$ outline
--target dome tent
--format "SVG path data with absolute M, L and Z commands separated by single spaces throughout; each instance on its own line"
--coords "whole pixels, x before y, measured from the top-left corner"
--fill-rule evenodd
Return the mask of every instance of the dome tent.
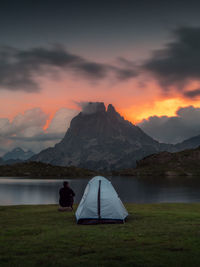
M 96 176 L 88 182 L 84 192 L 83 196 L 79 205 L 76 211 L 76 218 L 78 224 L 86 224 L 109 223 L 124 223 L 125 218 L 129 215 L 125 208 L 123 204 L 117 194 L 110 181 L 105 178 L 101 176 Z

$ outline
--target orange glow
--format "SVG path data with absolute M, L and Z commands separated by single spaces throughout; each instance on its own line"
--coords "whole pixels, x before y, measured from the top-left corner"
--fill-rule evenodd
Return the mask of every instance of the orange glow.
M 172 116 L 176 115 L 176 112 L 179 107 L 187 105 L 182 99 L 169 99 L 165 100 L 160 100 L 156 101 L 150 105 L 145 107 L 144 106 L 142 111 L 141 109 L 137 116 L 135 116 L 135 121 L 138 122 L 145 118 L 156 115 L 157 116 Z
M 43 127 L 44 132 L 46 129 L 47 131 L 47 129 L 49 126 L 55 114 L 56 113 L 51 112 L 53 113 L 50 113 L 49 117 L 46 122 L 46 123 Z
M 79 109 L 75 102 L 84 101 L 100 101 L 106 104 L 113 104 L 118 112 L 128 120 L 134 123 L 138 123 L 143 119 L 153 115 L 162 116 L 175 116 L 178 108 L 192 105 L 196 107 L 200 107 L 200 100 L 194 100 L 183 98 L 175 90 L 171 96 L 161 94 L 160 88 L 155 81 L 149 80 L 147 84 L 141 87 L 136 79 L 125 82 L 107 83 L 103 81 L 96 84 L 89 83 L 85 81 L 70 79 L 59 80 L 46 80 L 40 81 L 42 90 L 38 93 L 31 93 L 2 91 L 0 101 L 0 118 L 5 117 L 11 120 L 19 113 L 22 113 L 26 110 L 38 107 L 42 109 L 45 113 L 49 115 L 49 118 L 43 128 L 45 130 L 47 129 L 57 110 L 64 107 L 75 109 Z M 197 88 L 197 83 L 191 83 L 187 90 Z
M 126 119 L 134 123 L 137 123 L 141 121 L 145 118 L 147 118 L 151 116 L 176 116 L 176 112 L 180 107 L 184 107 L 190 105 L 191 105 L 191 101 L 186 100 L 182 99 L 175 98 L 173 99 L 160 100 L 150 103 L 144 103 L 143 105 L 136 107 L 129 107 L 128 109 L 124 109 L 120 110 L 120 112 L 125 118 Z M 192 103 L 193 107 L 199 107 L 200 105 L 200 101 Z

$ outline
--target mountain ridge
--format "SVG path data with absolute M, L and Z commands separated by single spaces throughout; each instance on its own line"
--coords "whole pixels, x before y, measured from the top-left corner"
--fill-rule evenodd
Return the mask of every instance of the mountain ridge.
M 31 150 L 25 151 L 21 148 L 19 147 L 17 147 L 12 150 L 6 153 L 2 156 L 2 158 L 4 161 L 13 160 L 27 160 L 33 156 L 34 154 Z
M 95 170 L 103 171 L 116 170 L 136 167 L 137 160 L 140 160 L 149 155 L 158 153 L 163 151 L 176 152 L 190 148 L 197 148 L 200 144 L 200 136 L 188 139 L 175 145 L 171 144 L 160 143 L 148 135 L 141 129 L 137 126 L 126 120 L 117 112 L 112 104 L 108 105 L 107 110 L 103 102 L 89 102 L 79 114 L 72 119 L 69 127 L 63 139 L 53 147 L 44 150 L 29 159 L 33 161 L 39 161 L 55 165 L 64 166 L 73 166 Z

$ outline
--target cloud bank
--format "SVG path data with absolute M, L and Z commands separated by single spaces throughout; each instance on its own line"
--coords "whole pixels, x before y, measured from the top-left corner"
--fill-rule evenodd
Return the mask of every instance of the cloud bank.
M 18 114 L 11 122 L 6 118 L 0 118 L 0 156 L 6 152 L 18 146 L 24 149 L 30 149 L 35 152 L 39 152 L 41 150 L 54 145 L 60 141 L 63 137 L 67 130 L 70 124 L 72 118 L 77 115 L 78 111 L 70 109 L 64 108 L 59 109 L 55 114 L 48 127 L 45 131 L 44 128 L 49 117 L 46 113 L 45 113 L 39 108 L 35 108 L 30 110 L 25 111 L 24 114 Z
M 126 66 L 118 64 L 117 66 L 90 61 L 78 55 L 70 53 L 62 45 L 57 45 L 46 48 L 42 47 L 37 47 L 25 50 L 18 49 L 13 47 L 0 46 L 0 89 L 5 89 L 15 91 L 36 92 L 40 90 L 39 84 L 36 78 L 44 75 L 53 74 L 53 76 L 61 70 L 65 73 L 71 73 L 79 76 L 85 79 L 99 81 L 111 76 L 118 80 L 126 80 L 137 76 L 137 72 L 134 66 Z
M 156 116 L 149 117 L 148 119 L 145 119 L 137 125 L 149 135 L 155 139 L 161 142 L 170 143 L 177 143 L 182 141 L 188 138 L 193 137 L 200 134 L 200 108 L 196 108 L 192 106 L 187 106 L 189 107 L 179 108 L 176 113 L 176 116 L 171 117 L 163 116 L 160 117 Z

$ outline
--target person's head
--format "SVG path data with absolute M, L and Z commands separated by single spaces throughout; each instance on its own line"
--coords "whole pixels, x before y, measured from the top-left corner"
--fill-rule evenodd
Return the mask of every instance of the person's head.
M 65 188 L 69 186 L 69 184 L 66 180 L 65 182 L 64 180 L 63 185 Z

